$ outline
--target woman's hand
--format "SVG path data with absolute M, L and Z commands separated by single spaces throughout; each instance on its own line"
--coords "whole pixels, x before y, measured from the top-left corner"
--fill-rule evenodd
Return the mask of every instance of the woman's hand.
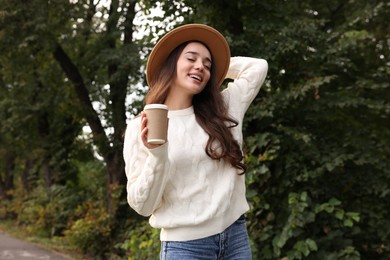
M 146 114 L 143 110 L 141 113 L 141 137 L 144 145 L 149 149 L 152 149 L 160 146 L 163 144 L 149 144 L 147 141 L 147 134 L 148 130 L 147 125 L 147 119 Z

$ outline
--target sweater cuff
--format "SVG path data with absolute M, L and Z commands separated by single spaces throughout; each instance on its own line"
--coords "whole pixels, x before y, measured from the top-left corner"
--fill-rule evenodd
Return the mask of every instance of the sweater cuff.
M 150 155 L 154 157 L 166 157 L 168 152 L 168 142 L 167 142 L 162 145 L 155 148 L 149 149 L 147 149 L 149 154 Z

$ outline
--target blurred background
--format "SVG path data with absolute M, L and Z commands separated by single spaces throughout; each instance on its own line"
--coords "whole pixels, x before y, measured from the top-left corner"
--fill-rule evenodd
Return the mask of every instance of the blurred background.
M 125 0 L 0 0 L 0 228 L 17 236 L 26 238 L 67 253 L 78 259 L 156 259 L 160 248 L 159 231 L 149 227 L 147 218 L 139 216 L 127 205 L 123 156 L 123 135 L 128 121 L 142 110 L 142 101 L 147 88 L 144 71 L 147 56 L 157 39 L 171 29 L 184 23 L 203 23 L 213 26 L 225 35 L 231 47 L 232 56 L 250 56 L 266 59 L 269 64 L 268 76 L 258 96 L 247 113 L 244 127 L 245 143 L 245 160 L 250 169 L 246 175 L 248 199 L 251 207 L 247 217 L 254 259 L 390 259 L 390 22 L 390 2 L 386 0 L 177 0 L 170 1 Z

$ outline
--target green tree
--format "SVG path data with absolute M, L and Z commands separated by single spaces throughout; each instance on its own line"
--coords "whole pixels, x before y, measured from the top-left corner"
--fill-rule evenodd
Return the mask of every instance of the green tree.
M 138 99 L 127 105 L 128 92 L 134 96 L 143 94 L 143 79 L 140 52 L 145 52 L 152 44 L 133 38 L 137 28 L 133 23 L 136 12 L 148 11 L 148 3 L 134 0 L 108 2 L 88 0 L 84 1 L 5 1 L 0 1 L 0 16 L 0 85 L 1 127 L 0 154 L 5 156 L 1 158 L 0 191 L 2 197 L 10 199 L 12 194 L 17 194 L 9 204 L 2 200 L 2 205 L 8 205 L 7 211 L 15 213 L 19 223 L 46 229 L 57 228 L 55 221 L 69 221 L 66 226 L 71 230 L 83 225 L 87 234 L 71 233 L 70 239 L 88 245 L 95 242 L 95 246 L 81 248 L 87 253 L 104 254 L 110 248 L 109 237 L 120 236 L 121 228 L 127 224 L 130 210 L 123 195 L 125 179 L 122 151 L 122 136 L 126 128 L 126 113 L 129 117 L 140 112 L 141 103 Z M 92 149 L 101 157 L 106 173 L 105 178 L 100 175 L 99 161 L 90 157 Z M 85 140 L 86 136 L 81 130 L 86 123 L 90 127 L 92 142 Z M 101 226 L 89 222 L 92 215 L 103 222 Z M 102 197 L 100 185 L 105 182 L 107 198 Z M 83 204 L 84 200 L 90 207 L 78 209 L 77 203 Z M 53 217 L 52 212 L 59 209 L 63 214 Z M 20 178 L 24 185 L 18 187 Z M 100 217 L 95 212 L 102 213 Z
M 42 91 L 49 92 L 51 87 L 62 88 L 58 97 L 68 104 L 64 109 L 68 109 L 72 117 L 76 118 L 77 124 L 87 122 L 92 132 L 93 142 L 98 152 L 102 157 L 106 166 L 107 174 L 107 188 L 109 196 L 112 188 L 124 184 L 125 179 L 122 155 L 122 136 L 125 129 L 126 117 L 125 101 L 129 88 L 140 80 L 139 68 L 140 66 L 138 48 L 133 41 L 133 21 L 135 14 L 135 1 L 113 1 L 107 6 L 102 5 L 97 1 L 28 1 L 2 1 L 2 24 L 1 43 L 2 53 L 6 53 L 2 63 L 5 69 L 8 69 L 10 60 L 16 57 L 15 68 L 20 68 L 21 78 L 3 79 L 4 84 L 12 91 L 27 77 L 31 78 L 31 82 L 23 82 L 26 88 L 33 88 L 34 80 L 39 81 L 40 76 L 45 82 L 35 82 Z M 57 106 L 57 101 L 49 96 L 43 96 L 46 100 L 48 107 L 41 107 L 41 121 L 43 129 L 48 130 L 45 122 L 49 110 L 54 119 L 61 114 L 54 110 L 50 111 L 50 107 Z M 65 126 L 57 125 L 56 129 L 65 133 L 59 133 L 74 140 L 76 136 L 69 133 Z M 55 74 L 55 78 L 44 78 L 50 74 Z M 111 199 L 108 199 L 108 208 L 112 208 Z M 28 64 L 35 67 L 31 70 L 27 69 Z M 13 68 L 9 73 L 15 77 Z M 22 68 L 20 62 L 26 62 Z M 69 122 L 64 121 L 66 125 L 70 126 Z M 51 141 L 46 138 L 47 143 Z
M 326 1 L 197 1 L 184 1 L 192 10 L 186 17 L 186 21 L 208 23 L 223 31 L 230 41 L 233 55 L 247 55 L 265 58 L 269 63 L 269 75 L 261 92 L 248 112 L 245 128 L 246 142 L 246 157 L 251 169 L 247 176 L 249 200 L 252 206 L 249 226 L 256 256 L 261 259 L 270 259 L 286 257 L 290 259 L 387 258 L 389 254 L 389 233 L 388 224 L 389 168 L 390 143 L 389 120 L 389 37 L 390 29 L 386 20 L 389 14 L 389 5 L 384 1 Z
M 27 50 L 23 43 L 12 42 L 11 37 L 5 37 L 6 30 L 2 30 L 3 36 L 1 50 L 3 54 L 1 58 L 1 99 L 0 104 L 2 125 L 1 130 L 1 149 L 5 155 L 7 165 L 14 165 L 14 167 L 7 166 L 6 176 L 13 179 L 14 172 L 21 171 L 25 191 L 30 192 L 30 184 L 28 180 L 36 178 L 33 167 L 42 169 L 42 178 L 48 186 L 58 182 L 63 182 L 71 176 L 68 168 L 62 172 L 61 167 L 66 167 L 66 161 L 72 149 L 74 139 L 81 131 L 81 123 L 74 113 L 68 111 L 67 107 L 71 105 L 63 97 L 71 94 L 63 88 L 63 83 L 57 78 L 60 74 L 58 70 L 47 70 L 54 65 L 46 53 Z M 18 51 L 10 52 L 7 48 L 15 48 L 11 43 L 19 45 Z M 67 175 L 59 174 L 59 172 L 64 173 L 68 171 Z

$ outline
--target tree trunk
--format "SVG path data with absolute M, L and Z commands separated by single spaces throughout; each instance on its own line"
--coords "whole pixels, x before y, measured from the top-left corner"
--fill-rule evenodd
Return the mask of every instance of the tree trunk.
M 14 176 L 15 164 L 16 156 L 12 151 L 5 156 L 5 167 L 4 172 L 5 174 L 3 179 L 0 178 L 0 196 L 4 199 L 11 199 L 11 195 L 7 192 L 12 189 L 13 189 L 14 185 L 13 180 L 14 180 Z
M 108 65 L 108 70 L 110 90 L 110 94 L 112 117 L 112 122 L 114 130 L 112 152 L 106 159 L 108 178 L 107 197 L 111 198 L 113 194 L 110 193 L 118 186 L 124 186 L 126 181 L 124 168 L 123 153 L 123 134 L 126 127 L 126 109 L 125 104 L 127 92 L 127 85 L 129 80 L 128 75 L 128 71 L 120 67 L 121 63 Z M 125 11 L 124 34 L 123 45 L 132 45 L 133 26 L 133 22 L 135 15 L 135 7 L 136 1 L 129 1 L 129 3 L 125 3 L 123 7 Z M 107 23 L 107 37 L 109 47 L 113 49 L 116 48 L 117 39 L 111 36 L 116 29 L 117 31 L 116 25 L 118 22 L 119 16 L 117 12 L 119 1 L 112 1 L 110 9 L 110 18 Z M 108 198 L 108 208 L 111 213 L 115 207 L 112 200 Z
M 30 174 L 35 163 L 35 160 L 31 159 L 32 158 L 27 158 L 25 161 L 24 168 L 22 172 L 21 178 L 22 180 L 22 184 L 24 189 L 27 193 L 31 191 L 30 180 Z
M 85 113 L 84 115 L 92 131 L 94 142 L 103 158 L 106 164 L 107 178 L 107 207 L 110 212 L 113 210 L 112 191 L 113 187 L 125 184 L 124 162 L 122 153 L 123 149 L 123 135 L 126 125 L 126 114 L 125 101 L 127 93 L 128 75 L 129 72 L 120 66 L 120 62 L 117 64 L 110 64 L 107 68 L 109 78 L 110 92 L 110 102 L 108 102 L 112 115 L 112 126 L 114 130 L 114 135 L 111 143 L 105 132 L 104 128 L 96 110 L 93 108 L 87 87 L 79 70 L 64 50 L 58 43 L 53 53 L 54 57 L 61 67 L 66 75 L 73 84 L 76 93 L 82 108 Z M 112 35 L 119 35 L 116 33 L 120 16 L 118 12 L 119 1 L 112 1 L 110 7 L 109 18 L 107 22 L 107 30 L 106 37 L 108 48 L 116 48 L 117 39 Z M 122 9 L 125 9 L 124 35 L 123 44 L 126 45 L 132 44 L 132 30 L 133 20 L 135 16 L 135 8 L 136 0 L 123 3 Z

